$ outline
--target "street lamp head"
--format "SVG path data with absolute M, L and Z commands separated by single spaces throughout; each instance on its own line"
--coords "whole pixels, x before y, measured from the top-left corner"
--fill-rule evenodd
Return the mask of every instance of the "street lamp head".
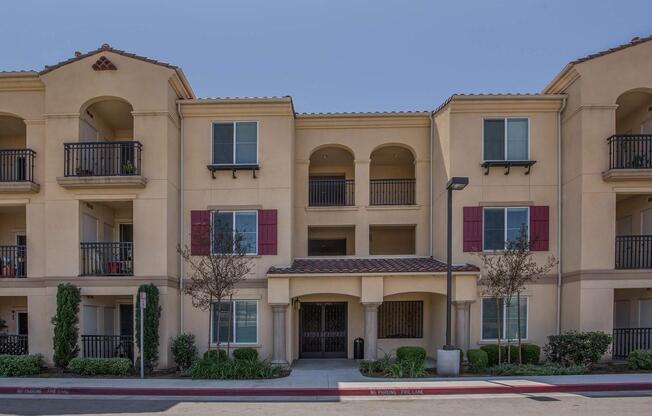
M 469 178 L 467 177 L 453 177 L 448 181 L 447 186 L 447 190 L 461 190 L 465 188 L 468 184 L 469 182 Z

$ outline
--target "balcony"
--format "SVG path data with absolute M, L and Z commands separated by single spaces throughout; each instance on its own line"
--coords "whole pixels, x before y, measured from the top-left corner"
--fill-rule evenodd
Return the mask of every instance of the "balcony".
M 354 192 L 355 182 L 351 179 L 338 179 L 340 178 L 330 179 L 318 177 L 309 179 L 309 206 L 314 207 L 326 207 L 349 206 L 353 206 L 355 199 Z
M 615 246 L 615 269 L 652 269 L 652 235 L 625 235 L 616 237 Z
M 646 134 L 618 134 L 607 138 L 609 150 L 609 169 L 603 173 L 603 180 L 608 181 L 633 180 L 641 180 L 652 179 L 652 135 Z
M 81 261 L 80 276 L 133 276 L 133 242 L 94 242 L 86 243 L 82 242 L 80 245 L 80 257 Z
M 110 142 L 80 142 L 64 144 L 64 176 L 57 178 L 58 183 L 65 188 L 129 187 L 136 188 L 144 188 L 147 181 L 142 175 L 142 163 L 141 159 L 142 145 L 139 141 L 112 141 Z
M 27 136 L 25 120 L 12 116 L 0 115 L 0 193 L 25 193 L 23 192 L 35 193 L 39 191 L 39 185 L 35 183 L 34 172 L 34 159 L 36 152 L 27 147 Z
M 20 335 L 0 334 L 0 355 L 24 355 L 28 354 L 28 335 Z
M 129 335 L 81 335 L 82 347 L 82 353 L 84 358 L 128 358 L 133 361 L 134 355 L 134 345 L 133 336 Z
M 10 246 L 0 246 L 0 278 L 26 278 L 26 267 L 27 263 L 26 254 L 27 250 L 25 245 L 12 245 Z
M 616 359 L 627 359 L 630 353 L 635 350 L 652 348 L 652 328 L 613 328 L 613 342 L 612 357 Z
M 400 205 L 415 205 L 415 179 L 372 179 L 370 182 L 370 205 L 375 206 Z

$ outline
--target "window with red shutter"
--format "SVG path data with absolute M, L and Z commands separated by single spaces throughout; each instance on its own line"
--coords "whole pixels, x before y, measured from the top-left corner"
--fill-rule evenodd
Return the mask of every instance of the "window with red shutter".
M 191 213 L 191 255 L 196 256 L 205 256 L 210 255 L 210 236 L 211 230 L 210 211 L 206 210 L 193 210 Z
M 262 209 L 258 211 L 258 255 L 276 255 L 278 251 L 277 246 L 277 209 Z
M 530 251 L 549 251 L 549 206 L 532 206 L 530 209 Z
M 478 252 L 482 251 L 482 245 L 483 225 L 482 221 L 483 211 L 482 207 L 463 207 L 463 252 Z

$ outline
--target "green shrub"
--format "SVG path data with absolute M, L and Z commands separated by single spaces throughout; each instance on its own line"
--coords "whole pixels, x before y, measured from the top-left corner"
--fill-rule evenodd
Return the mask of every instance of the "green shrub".
M 398 361 L 409 360 L 425 361 L 426 355 L 426 351 L 424 348 L 416 346 L 401 346 L 396 351 L 396 356 Z
M 71 360 L 68 369 L 76 374 L 88 376 L 103 375 L 125 376 L 129 374 L 132 368 L 131 360 L 124 358 L 82 358 L 78 357 Z
M 19 376 L 38 375 L 43 365 L 43 357 L 39 354 L 33 354 L 31 355 L 0 355 L 0 376 L 9 377 Z
M 154 284 L 145 284 L 140 286 L 138 290 L 136 310 L 136 342 L 139 348 L 144 354 L 145 367 L 148 372 L 152 371 L 158 363 L 159 332 L 159 324 L 161 313 L 161 307 L 159 301 L 159 290 Z M 144 327 L 144 348 L 140 346 L 140 292 L 145 292 L 147 297 L 146 301 Z
M 599 361 L 602 356 L 608 351 L 612 338 L 610 335 L 600 331 L 594 332 L 576 332 L 572 331 L 559 335 L 553 335 L 548 337 L 549 343 L 544 347 L 544 351 L 548 360 L 552 362 L 567 365 L 593 364 Z
M 495 366 L 489 367 L 489 373 L 494 376 L 538 376 L 561 375 L 568 375 L 585 374 L 589 372 L 589 369 L 587 365 L 578 365 L 566 366 L 555 363 L 547 363 L 542 365 L 524 364 L 510 364 L 505 363 Z
M 252 348 L 237 348 L 233 350 L 233 357 L 237 360 L 257 360 L 258 358 L 258 352 L 256 349 Z
M 228 360 L 228 355 L 226 351 L 227 350 L 207 350 L 203 355 L 203 359 L 206 360 L 219 361 Z
M 474 373 L 484 373 L 488 366 L 489 361 L 488 354 L 484 350 L 480 349 L 471 349 L 467 351 L 467 355 L 469 363 L 469 369 Z
M 195 342 L 195 335 L 187 333 L 182 333 L 172 339 L 171 346 L 172 353 L 174 357 L 174 360 L 180 370 L 186 370 L 190 368 L 198 356 L 198 351 Z
M 191 374 L 194 379 L 260 379 L 271 378 L 279 376 L 281 372 L 281 367 L 271 365 L 268 361 L 254 360 L 245 360 L 239 359 L 233 360 L 227 359 L 218 359 L 218 353 L 208 355 L 207 357 L 197 361 L 193 366 L 191 370 Z
M 360 362 L 359 368 L 362 373 L 366 375 L 380 375 L 397 378 L 403 378 L 407 377 L 412 378 L 422 377 L 426 375 L 425 360 L 419 353 L 408 353 L 407 355 L 403 355 L 403 359 L 393 358 L 389 354 L 385 354 L 383 358 L 373 361 L 364 361 Z
M 629 354 L 628 361 L 628 365 L 630 369 L 637 370 L 652 370 L 652 349 L 645 350 L 637 350 L 633 351 Z
M 479 348 L 486 353 L 488 357 L 488 365 L 493 366 L 498 365 L 498 346 L 495 344 L 488 345 L 484 345 Z M 501 361 L 506 362 L 507 353 L 507 349 L 503 344 L 500 348 L 501 354 Z
M 81 292 L 79 288 L 69 283 L 58 284 L 56 297 L 57 307 L 55 315 L 51 321 L 54 326 L 54 335 L 53 340 L 54 352 L 53 359 L 56 366 L 60 368 L 66 368 L 70 361 L 77 356 L 79 352 L 78 341 L 78 320 L 79 307 L 81 300 Z

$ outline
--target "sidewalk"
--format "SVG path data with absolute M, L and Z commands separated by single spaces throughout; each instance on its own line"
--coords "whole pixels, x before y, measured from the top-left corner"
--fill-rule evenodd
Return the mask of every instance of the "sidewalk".
M 325 369 L 323 362 L 302 361 L 293 366 L 292 374 L 288 377 L 269 380 L 203 380 L 181 379 L 143 379 L 105 378 L 101 379 L 85 378 L 0 378 L 0 394 L 102 395 L 136 396 L 255 397 L 303 397 L 378 396 L 462 394 L 511 394 L 573 392 L 627 391 L 652 390 L 652 374 L 579 375 L 575 376 L 507 377 L 478 377 L 399 379 L 369 378 L 360 374 L 355 363 L 343 361 L 330 361 Z

